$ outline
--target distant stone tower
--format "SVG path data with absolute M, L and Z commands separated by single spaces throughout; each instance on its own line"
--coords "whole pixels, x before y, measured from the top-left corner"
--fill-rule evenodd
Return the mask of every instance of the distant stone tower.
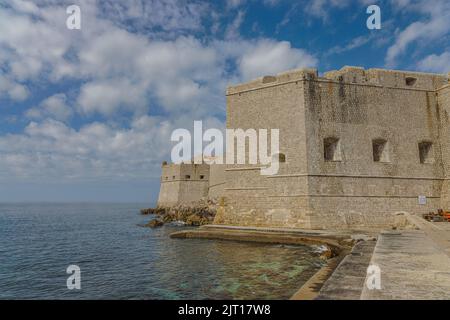
M 162 170 L 160 191 L 157 205 L 161 207 L 172 206 L 179 204 L 188 204 L 192 202 L 208 196 L 209 180 L 209 165 L 205 164 L 167 164 L 165 161 L 162 165 Z

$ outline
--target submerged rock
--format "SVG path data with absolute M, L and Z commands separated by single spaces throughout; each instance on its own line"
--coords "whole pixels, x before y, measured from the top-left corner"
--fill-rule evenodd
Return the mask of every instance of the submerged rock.
M 145 225 L 147 227 L 156 228 L 154 227 L 159 227 L 164 225 L 164 222 L 158 219 L 154 219 L 152 220 Z
M 332 257 L 333 257 L 333 252 L 329 246 L 325 245 L 315 245 L 317 246 L 313 246 L 313 252 L 314 254 L 319 256 L 322 259 L 326 260 Z

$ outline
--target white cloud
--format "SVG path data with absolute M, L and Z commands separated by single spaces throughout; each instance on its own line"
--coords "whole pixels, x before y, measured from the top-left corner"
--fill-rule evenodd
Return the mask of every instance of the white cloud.
M 82 1 L 83 23 L 81 33 L 71 32 L 65 28 L 55 27 L 58 22 L 64 25 L 66 15 L 63 7 L 46 5 L 45 10 L 25 9 L 29 11 L 38 12 L 40 19 L 33 19 L 29 16 L 15 14 L 10 9 L 3 12 L 6 31 L 0 35 L 0 40 L 9 50 L 0 50 L 0 61 L 10 68 L 12 77 L 22 80 L 35 81 L 39 78 L 54 82 L 66 79 L 77 79 L 83 81 L 77 101 L 77 110 L 87 116 L 97 113 L 110 117 L 123 110 L 142 113 L 148 104 L 146 100 L 151 99 L 152 104 L 158 104 L 169 112 L 176 113 L 191 110 L 198 116 L 224 112 L 224 94 L 226 83 L 236 79 L 247 79 L 257 73 L 256 68 L 261 67 L 260 73 L 279 71 L 291 68 L 315 64 L 315 60 L 303 50 L 292 48 L 289 43 L 264 40 L 239 40 L 239 27 L 243 20 L 244 12 L 239 10 L 233 23 L 228 30 L 227 46 L 237 46 L 231 54 L 224 54 L 216 41 L 205 43 L 193 37 L 179 36 L 171 40 L 153 40 L 147 36 L 120 28 L 109 21 L 98 17 L 101 11 L 105 10 L 100 16 L 116 19 L 114 12 L 118 7 L 111 1 L 102 2 L 101 10 L 90 2 Z M 160 1 L 153 1 L 155 10 L 167 13 L 177 10 L 171 1 L 164 6 Z M 240 74 L 226 74 L 225 65 L 231 60 L 241 65 Z M 125 16 L 133 6 L 137 10 L 142 3 L 126 1 Z M 263 58 L 264 50 L 268 50 L 270 56 Z M 10 51 L 18 52 L 19 54 L 7 56 Z M 54 21 L 50 18 L 60 17 Z
M 295 68 L 308 67 L 314 67 L 318 62 L 316 58 L 302 49 L 292 48 L 290 43 L 286 41 L 281 42 L 277 42 L 270 40 L 262 40 L 243 55 L 239 66 L 244 80 L 247 80 L 266 75 L 273 74 Z
M 226 0 L 227 6 L 230 8 L 235 8 L 243 5 L 246 1 L 247 0 Z
M 109 116 L 120 110 L 124 111 L 142 112 L 146 105 L 146 90 L 126 79 L 122 78 L 120 79 L 116 79 L 100 81 L 93 81 L 86 84 L 81 87 L 79 96 L 77 101 L 82 113 L 86 115 L 97 113 Z
M 131 25 L 135 28 L 141 29 L 144 28 L 160 28 L 170 34 L 177 31 L 198 31 L 203 29 L 202 20 L 208 17 L 211 10 L 209 5 L 206 1 L 186 0 L 124 0 L 120 1 L 112 0 L 105 0 L 101 2 L 101 7 L 104 12 L 103 16 L 119 24 L 122 28 L 126 28 Z
M 51 23 L 36 19 L 33 19 L 29 16 L 17 14 L 9 9 L 1 9 L 0 14 L 0 45 L 1 56 L 5 57 L 2 62 L 7 64 L 10 71 L 10 76 L 18 80 L 22 81 L 30 79 L 36 79 L 42 72 L 46 72 L 46 68 L 53 70 L 53 66 L 65 63 L 63 55 L 71 47 L 70 38 L 65 36 L 64 33 L 56 30 L 64 30 L 65 28 L 56 28 Z M 60 12 L 64 15 L 64 10 Z
M 26 99 L 29 95 L 28 89 L 23 85 L 17 82 L 13 81 L 12 81 L 6 77 L 0 74 L 0 98 L 4 96 L 6 96 L 15 101 L 22 101 Z
M 227 28 L 225 36 L 226 39 L 236 39 L 240 37 L 240 35 L 239 30 L 244 20 L 245 16 L 245 12 L 241 10 L 239 10 L 234 20 L 233 21 Z
M 183 117 L 171 120 L 147 116 L 141 116 L 132 121 L 129 128 L 116 128 L 103 123 L 96 122 L 87 124 L 76 130 L 61 122 L 51 119 L 47 119 L 41 122 L 31 122 L 26 128 L 23 134 L 11 134 L 0 137 L 0 179 L 8 179 L 12 177 L 23 180 L 50 181 L 74 181 L 125 180 L 144 181 L 150 178 L 155 178 L 159 176 L 161 162 L 168 159 L 171 147 L 170 136 L 175 127 L 191 128 L 192 122 Z M 205 127 L 215 127 L 223 125 L 220 121 L 214 118 L 208 118 Z
M 371 41 L 372 41 L 373 37 L 372 35 L 366 35 L 364 36 L 359 36 L 355 38 L 353 38 L 350 42 L 345 45 L 341 46 L 340 45 L 330 48 L 326 53 L 326 55 L 337 54 L 343 53 L 360 47 L 365 45 Z
M 329 15 L 329 11 L 338 8 L 342 8 L 348 6 L 351 1 L 349 0 L 309 0 L 306 4 L 304 8 L 304 12 L 315 17 L 322 18 L 325 22 Z
M 180 22 L 180 12 L 170 0 L 166 6 L 162 1 L 154 1 L 166 16 L 159 22 L 168 21 L 178 25 L 168 26 L 174 33 L 166 38 L 125 29 L 121 24 L 129 16 L 137 22 L 142 14 L 139 10 L 140 2 L 126 1 L 122 18 L 119 13 L 120 3 L 111 1 L 103 2 L 105 12 L 96 7 L 96 2 L 82 0 L 82 30 L 73 33 L 65 28 L 65 8 L 57 5 L 51 0 L 36 1 L 34 6 L 18 0 L 13 3 L 17 11 L 8 8 L 0 12 L 0 66 L 8 73 L 0 76 L 0 94 L 18 100 L 25 99 L 29 93 L 26 84 L 50 87 L 55 84 L 67 80 L 74 84 L 70 94 L 59 90 L 26 112 L 26 116 L 33 120 L 22 133 L 0 135 L 0 177 L 19 177 L 41 181 L 48 179 L 143 179 L 159 176 L 161 160 L 166 160 L 171 148 L 170 135 L 173 129 L 181 127 L 190 128 L 192 120 L 203 119 L 209 126 L 223 127 L 226 85 L 270 73 L 275 73 L 293 68 L 317 65 L 317 60 L 305 50 L 292 47 L 290 43 L 266 39 L 244 40 L 238 31 L 244 15 L 238 11 L 233 30 L 225 40 L 202 39 L 182 34 L 178 29 L 197 30 L 200 17 Z M 80 129 L 71 128 L 71 119 L 76 118 L 77 111 L 82 122 Z M 105 123 L 85 123 L 94 120 L 97 113 L 106 117 Z M 160 116 L 149 116 L 157 105 Z
M 64 121 L 70 118 L 73 113 L 72 108 L 67 105 L 67 98 L 65 94 L 62 93 L 51 96 L 42 101 L 38 107 L 34 107 L 26 111 L 25 115 L 30 118 L 37 119 L 45 118 L 49 117 L 58 120 Z
M 420 41 L 430 43 L 428 42 L 436 41 L 450 32 L 450 4 L 447 0 L 443 1 L 437 0 L 432 5 L 427 1 L 402 1 L 398 3 L 394 2 L 393 5 L 398 7 L 403 10 L 415 12 L 427 15 L 428 19 L 421 21 L 416 21 L 407 26 L 404 30 L 397 32 L 394 44 L 389 47 L 386 55 L 385 62 L 388 67 L 394 67 L 396 64 L 399 57 L 406 52 L 406 50 L 412 43 Z
M 430 72 L 442 73 L 447 74 L 450 70 L 450 52 L 447 51 L 439 55 L 433 54 L 430 55 L 426 57 L 418 63 L 418 66 L 420 70 Z

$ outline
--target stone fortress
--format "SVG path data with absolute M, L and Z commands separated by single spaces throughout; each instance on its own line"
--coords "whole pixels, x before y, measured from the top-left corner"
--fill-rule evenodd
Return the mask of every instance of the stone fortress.
M 219 207 L 214 223 L 227 225 L 318 229 L 342 229 L 364 227 L 382 228 L 392 225 L 399 213 L 421 214 L 441 208 L 450 210 L 450 90 L 449 77 L 445 75 L 352 67 L 345 67 L 338 71 L 330 71 L 320 77 L 315 69 L 293 70 L 273 76 L 266 76 L 247 83 L 229 87 L 227 91 L 227 128 L 253 128 L 280 129 L 280 169 L 276 175 L 262 176 L 257 165 L 163 164 L 158 206 L 186 204 L 204 197 L 219 198 Z

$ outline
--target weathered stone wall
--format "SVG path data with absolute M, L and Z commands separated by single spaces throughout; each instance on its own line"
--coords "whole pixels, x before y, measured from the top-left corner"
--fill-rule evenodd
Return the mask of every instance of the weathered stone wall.
M 450 137 L 450 84 L 441 88 L 438 92 L 438 99 L 439 109 L 441 116 L 441 146 L 445 179 L 443 183 L 441 198 L 441 207 L 445 209 L 450 211 Z
M 436 90 L 447 83 L 447 77 L 440 75 L 347 67 L 337 71 L 329 72 L 322 78 L 318 77 L 316 71 L 310 70 L 287 72 L 274 77 L 264 77 L 248 83 L 229 88 L 227 94 L 227 128 L 280 128 L 280 151 L 286 155 L 286 163 L 282 164 L 278 174 L 270 177 L 262 176 L 251 165 L 227 166 L 223 208 L 222 223 L 245 225 L 321 228 L 347 228 L 363 226 L 385 227 L 393 223 L 397 212 L 424 213 L 441 207 L 441 195 L 449 192 L 442 158 L 446 151 L 441 149 L 442 141 L 449 141 L 449 135 L 442 130 L 443 124 L 447 124 L 437 103 Z M 324 139 L 330 137 L 339 139 L 340 155 L 335 161 L 324 161 Z M 375 138 L 387 140 L 388 159 L 384 162 L 374 162 L 372 142 Z M 426 163 L 420 163 L 418 143 L 424 141 L 432 142 L 431 160 Z M 419 195 L 426 196 L 426 204 L 419 204 Z M 442 105 L 448 102 L 442 93 Z
M 162 164 L 162 170 L 160 186 L 160 191 L 158 199 L 158 206 L 169 206 L 177 204 L 179 200 L 180 178 L 180 166 L 171 164 Z
M 307 173 L 307 166 L 305 132 L 304 87 L 303 79 L 317 75 L 315 70 L 299 70 L 279 75 L 275 78 L 265 77 L 250 83 L 235 87 L 229 88 L 227 98 L 227 128 L 234 129 L 279 129 L 280 141 L 280 153 L 285 154 L 286 163 L 281 163 L 278 174 L 280 178 L 276 179 L 260 174 L 259 166 L 251 165 L 228 165 L 226 171 L 226 186 L 224 192 L 224 211 L 222 223 L 240 225 L 275 226 L 284 226 L 309 227 L 308 207 L 308 199 L 297 195 L 307 193 L 306 177 L 281 178 L 284 175 L 288 175 L 292 172 Z
M 213 164 L 211 165 L 210 166 L 210 172 L 209 185 L 208 196 L 211 198 L 218 198 L 224 195 L 225 181 L 226 177 L 225 176 L 225 165 L 221 164 Z
M 439 208 L 443 176 L 442 160 L 440 146 L 440 116 L 434 91 L 437 85 L 445 83 L 444 78 L 431 75 L 380 70 L 370 70 L 367 75 L 361 68 L 345 68 L 339 72 L 325 75 L 326 79 L 308 82 L 305 89 L 307 122 L 308 170 L 309 176 L 308 180 L 311 209 L 315 214 L 312 224 L 316 227 L 334 225 L 351 226 L 374 225 L 381 226 L 390 224 L 396 212 L 406 211 L 416 213 L 425 213 Z M 324 161 L 324 139 L 328 137 L 338 138 L 340 142 L 341 161 Z M 372 140 L 380 138 L 386 140 L 389 158 L 389 162 L 374 162 Z M 419 158 L 419 144 L 423 141 L 433 142 L 431 162 L 422 164 Z M 418 195 L 427 196 L 427 203 L 419 206 Z M 413 85 L 407 86 L 406 77 L 417 79 Z
M 421 214 L 441 208 L 450 209 L 450 129 L 449 124 L 450 102 L 450 88 L 447 77 L 442 75 L 386 70 L 345 67 L 340 70 L 328 72 L 321 78 L 314 69 L 295 70 L 272 76 L 263 77 L 247 83 L 227 88 L 227 129 L 280 129 L 280 153 L 284 154 L 286 161 L 280 164 L 279 172 L 272 176 L 261 176 L 259 165 L 164 165 L 158 204 L 167 206 L 195 201 L 205 196 L 220 199 L 215 223 L 247 226 L 290 227 L 321 229 L 334 228 L 384 227 L 394 224 L 398 212 Z M 386 153 L 380 161 L 374 161 L 373 140 L 384 140 Z M 325 159 L 325 141 L 336 141 L 337 156 L 332 159 Z M 421 142 L 433 143 L 425 163 L 420 162 L 419 146 Z M 426 196 L 426 203 L 419 203 L 419 196 Z

